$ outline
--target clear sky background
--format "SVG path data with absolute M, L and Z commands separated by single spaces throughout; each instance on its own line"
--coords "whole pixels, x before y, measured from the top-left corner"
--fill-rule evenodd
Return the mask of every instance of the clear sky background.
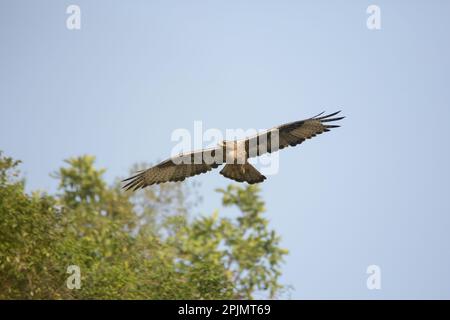
M 56 190 L 56 182 L 48 175 L 63 164 L 63 159 L 83 154 L 95 154 L 98 166 L 107 168 L 106 180 L 125 175 L 135 162 L 163 160 L 172 150 L 171 132 L 178 128 L 193 129 L 194 120 L 202 120 L 205 128 L 265 128 L 311 116 L 323 110 L 331 112 L 341 108 L 347 117 L 340 128 L 280 153 L 280 171 L 262 184 L 262 191 L 271 225 L 283 238 L 282 245 L 290 251 L 283 268 L 282 283 L 294 286 L 290 298 L 450 298 L 450 154 L 449 149 L 450 121 L 450 1 L 237 1 L 49 1 L 0 0 L 0 149 L 24 162 L 22 167 L 30 189 Z M 195 210 L 207 215 L 220 206 L 220 196 L 212 190 L 230 183 L 216 172 L 194 178 L 200 183 L 204 202 Z M 71 31 L 66 28 L 66 7 L 75 3 L 81 7 L 81 30 Z M 381 7 L 381 30 L 368 30 L 366 9 L 371 3 Z M 381 268 L 381 290 L 368 290 L 366 268 L 373 263 Z

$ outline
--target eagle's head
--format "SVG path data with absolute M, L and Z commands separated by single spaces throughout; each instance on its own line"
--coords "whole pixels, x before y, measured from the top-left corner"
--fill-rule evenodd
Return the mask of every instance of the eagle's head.
M 235 145 L 236 141 L 232 140 L 230 141 L 224 140 L 219 142 L 219 146 L 224 147 L 228 147 L 226 146 L 233 148 Z

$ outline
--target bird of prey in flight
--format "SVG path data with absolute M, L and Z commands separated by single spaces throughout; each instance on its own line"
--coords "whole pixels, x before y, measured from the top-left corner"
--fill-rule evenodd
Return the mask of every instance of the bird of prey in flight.
M 223 176 L 239 182 L 246 182 L 250 184 L 263 182 L 266 178 L 246 160 L 263 154 L 275 152 L 289 146 L 295 146 L 317 135 L 340 126 L 328 123 L 343 119 L 345 117 L 335 117 L 340 111 L 334 113 L 322 116 L 323 112 L 313 117 L 307 119 L 281 125 L 245 139 L 232 141 L 223 141 L 213 148 L 181 154 L 166 160 L 146 170 L 139 171 L 136 175 L 124 180 L 124 189 L 134 191 L 151 185 L 160 183 L 182 181 L 189 177 L 205 173 L 225 163 L 224 167 L 220 172 Z

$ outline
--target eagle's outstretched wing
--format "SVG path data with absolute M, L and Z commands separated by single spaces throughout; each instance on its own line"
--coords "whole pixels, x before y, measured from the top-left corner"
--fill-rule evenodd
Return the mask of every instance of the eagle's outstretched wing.
M 327 124 L 330 122 L 337 121 L 343 119 L 344 117 L 332 117 L 339 113 L 340 111 L 334 113 L 322 116 L 323 112 L 311 118 L 290 123 L 275 127 L 267 131 L 249 138 L 245 139 L 245 148 L 249 157 L 254 157 L 269 152 L 269 153 L 277 151 L 289 146 L 295 146 L 302 143 L 304 141 L 324 132 L 326 132 L 333 128 L 339 127 L 339 125 Z M 278 134 L 278 145 L 275 145 L 276 139 L 272 139 L 274 134 Z
M 127 183 L 122 187 L 127 190 L 136 190 L 148 186 L 165 182 L 174 182 L 186 180 L 185 178 L 200 174 L 205 173 L 221 165 L 221 162 L 216 163 L 208 160 L 221 150 L 222 152 L 222 148 L 212 148 L 179 155 L 179 156 L 168 159 L 146 170 L 140 171 L 135 175 L 122 181 Z

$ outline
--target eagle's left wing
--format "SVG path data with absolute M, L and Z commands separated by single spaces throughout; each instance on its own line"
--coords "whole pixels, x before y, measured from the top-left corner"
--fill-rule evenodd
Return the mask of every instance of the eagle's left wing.
M 275 152 L 289 146 L 295 146 L 302 143 L 304 141 L 324 132 L 326 132 L 333 128 L 339 127 L 339 125 L 328 124 L 342 119 L 345 117 L 332 117 L 339 113 L 340 111 L 334 113 L 322 116 L 323 112 L 311 118 L 290 123 L 285 124 L 271 129 L 267 131 L 251 137 L 245 140 L 245 149 L 250 158 L 261 155 L 268 152 L 269 153 Z M 272 145 L 277 139 L 273 139 L 275 134 L 278 134 L 278 145 Z

